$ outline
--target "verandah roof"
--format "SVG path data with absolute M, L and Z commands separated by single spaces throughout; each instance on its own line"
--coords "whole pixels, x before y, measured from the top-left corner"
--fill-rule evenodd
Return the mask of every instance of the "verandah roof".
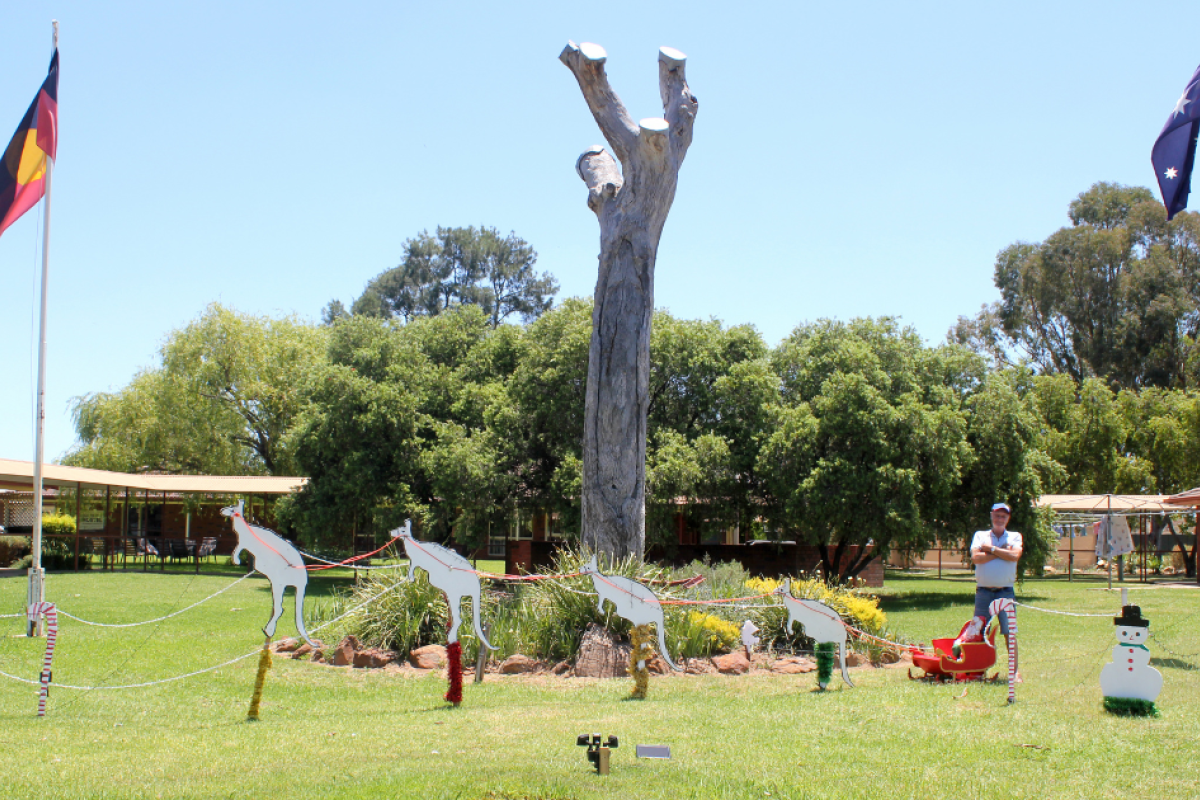
M 309 480 L 303 477 L 260 476 L 225 476 L 134 474 L 48 464 L 43 464 L 43 483 L 45 487 L 68 488 L 100 488 L 109 487 L 173 493 L 282 495 L 297 491 Z M 33 487 L 34 465 L 31 461 L 0 459 L 0 489 L 31 491 Z

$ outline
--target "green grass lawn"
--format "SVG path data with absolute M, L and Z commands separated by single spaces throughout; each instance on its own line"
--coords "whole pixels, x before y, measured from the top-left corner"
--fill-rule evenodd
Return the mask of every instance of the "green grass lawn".
M 1005 704 L 1005 685 L 932 685 L 907 680 L 902 669 L 855 671 L 856 688 L 814 693 L 815 675 L 653 678 L 646 702 L 628 702 L 632 682 L 492 677 L 480 686 L 467 684 L 463 707 L 451 710 L 441 700 L 445 679 L 349 670 L 278 659 L 268 676 L 260 723 L 245 722 L 257 658 L 186 680 L 141 689 L 85 692 L 53 688 L 47 718 L 36 719 L 36 688 L 0 678 L 0 746 L 9 754 L 2 794 L 12 798 L 154 798 L 320 796 L 344 798 L 881 798 L 1196 797 L 1200 790 L 1193 754 L 1200 735 L 1200 637 L 1195 630 L 1200 590 L 1125 585 L 1151 623 L 1151 650 L 1165 678 L 1158 719 L 1116 718 L 1102 711 L 1098 676 L 1115 642 L 1111 620 L 1019 611 L 1022 674 L 1016 706 Z M 256 576 L 193 611 L 150 627 L 98 629 L 63 619 L 55 663 L 56 682 L 104 686 L 155 680 L 200 669 L 256 649 L 271 606 L 267 583 Z M 49 575 L 47 595 L 67 611 L 96 621 L 128 622 L 177 611 L 235 580 L 237 572 L 219 574 L 94 573 Z M 972 583 L 890 574 L 882 595 L 892 629 L 916 642 L 954 634 L 970 614 Z M 1116 614 L 1120 597 L 1100 583 L 1049 579 L 1025 583 L 1017 599 L 1049 609 Z M 45 642 L 21 637 L 22 620 L 0 619 L 0 671 L 34 678 Z M 593 775 L 575 735 L 594 731 L 621 738 L 610 777 Z M 19 613 L 27 590 L 24 578 L 0 579 L 0 613 Z M 636 760 L 633 750 L 636 743 L 671 745 L 671 761 Z M 335 581 L 323 576 L 310 582 L 310 597 L 327 596 Z M 290 592 L 279 635 L 291 634 Z

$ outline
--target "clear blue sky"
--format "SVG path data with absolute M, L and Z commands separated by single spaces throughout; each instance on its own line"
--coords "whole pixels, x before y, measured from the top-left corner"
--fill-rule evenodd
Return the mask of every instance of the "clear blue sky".
M 656 303 L 680 317 L 754 324 L 773 345 L 799 323 L 820 318 L 895 315 L 936 343 L 956 320 L 996 298 L 992 277 L 995 253 L 1015 240 L 1039 241 L 1066 222 L 1067 203 L 1098 180 L 1153 187 L 1149 148 L 1200 59 L 1195 3 L 1059 2 L 961 3 L 547 3 L 85 2 L 23 0 L 0 11 L 6 45 L 0 51 L 0 134 L 6 142 L 46 73 L 53 17 L 61 22 L 60 142 L 53 197 L 46 457 L 54 461 L 74 443 L 69 401 L 87 392 L 119 390 L 139 369 L 154 365 L 163 339 L 217 301 L 248 313 L 316 318 L 329 299 L 353 300 L 371 277 L 398 263 L 405 239 L 435 226 L 488 225 L 526 238 L 563 287 L 559 298 L 592 294 L 599 230 L 573 166 L 580 151 L 602 140 L 571 75 L 556 59 L 567 40 L 597 42 L 608 50 L 610 79 L 635 118 L 658 115 L 656 48 L 668 44 L 688 54 L 688 81 L 701 103 L 693 141 L 659 251 Z M 0 333 L 4 344 L 0 408 L 0 457 L 31 459 L 40 207 L 0 237 Z

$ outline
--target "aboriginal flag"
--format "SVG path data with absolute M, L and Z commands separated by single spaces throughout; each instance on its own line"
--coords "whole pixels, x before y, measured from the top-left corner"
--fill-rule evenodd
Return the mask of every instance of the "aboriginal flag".
M 52 57 L 47 76 L 19 125 L 3 155 L 3 164 L 0 168 L 0 234 L 41 199 L 45 191 L 46 159 L 55 157 L 57 134 L 57 97 L 59 70 L 59 56 L 56 48 Z

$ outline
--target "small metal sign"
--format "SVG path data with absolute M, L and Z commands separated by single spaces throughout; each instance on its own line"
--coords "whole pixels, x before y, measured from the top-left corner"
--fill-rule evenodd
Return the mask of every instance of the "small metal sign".
M 644 745 L 639 745 L 636 745 L 636 757 L 641 758 L 670 759 L 670 746 Z

